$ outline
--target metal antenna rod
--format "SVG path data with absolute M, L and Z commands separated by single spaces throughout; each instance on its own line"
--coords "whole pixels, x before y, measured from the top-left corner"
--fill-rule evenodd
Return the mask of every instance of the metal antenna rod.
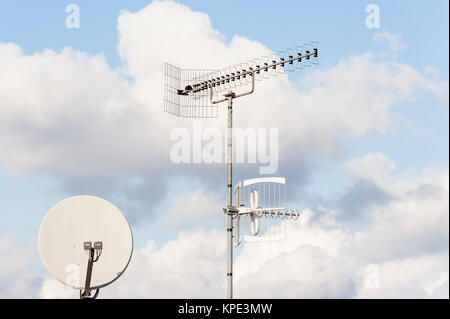
M 233 139 L 232 134 L 232 117 L 233 93 L 230 92 L 227 97 L 228 99 L 228 142 L 227 146 L 228 150 L 228 159 L 227 168 L 228 172 L 227 185 L 227 212 L 226 216 L 227 238 L 227 298 L 232 300 L 233 296 L 233 243 L 232 239 L 233 235 L 233 224 L 232 219 L 233 217 L 230 213 L 230 209 L 232 209 L 232 143 Z
M 254 73 L 252 73 L 252 87 L 250 91 L 236 95 L 234 92 L 230 91 L 224 96 L 225 98 L 215 101 L 212 98 L 212 87 L 210 87 L 211 92 L 210 99 L 213 104 L 217 104 L 228 100 L 228 115 L 227 120 L 228 126 L 227 156 L 227 206 L 225 210 L 226 216 L 227 244 L 227 299 L 233 299 L 233 216 L 238 213 L 238 209 L 233 206 L 232 197 L 232 176 L 233 136 L 232 127 L 233 129 L 233 99 L 236 98 L 251 94 L 254 90 L 255 82 Z
M 90 296 L 90 291 L 91 279 L 93 264 L 95 251 L 92 247 L 89 251 L 89 257 L 88 261 L 86 278 L 85 283 L 85 288 L 83 296 L 88 297 L 86 296 Z
M 262 71 L 267 71 L 270 69 L 274 69 L 278 66 L 283 66 L 286 64 L 291 64 L 295 61 L 300 61 L 300 63 L 302 59 L 310 59 L 310 57 L 317 57 L 319 52 L 315 48 L 312 53 L 308 51 L 308 53 L 280 61 L 267 64 L 263 66 L 259 66 L 253 69 L 247 71 L 243 71 L 238 74 L 227 75 L 226 79 L 207 80 L 203 82 L 194 84 L 187 89 L 182 90 L 178 90 L 178 94 L 182 95 L 186 95 L 190 93 L 202 90 L 207 88 L 211 88 L 215 86 L 225 82 L 233 81 L 238 78 L 248 75 L 254 76 L 255 73 L 259 74 Z M 225 101 L 225 99 L 220 101 Z

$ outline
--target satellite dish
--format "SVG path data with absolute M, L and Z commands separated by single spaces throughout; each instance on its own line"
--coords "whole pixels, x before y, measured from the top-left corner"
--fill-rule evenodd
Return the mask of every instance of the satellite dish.
M 126 269 L 131 258 L 133 247 L 133 241 L 131 229 L 125 217 L 113 204 L 99 197 L 84 195 L 67 198 L 59 202 L 48 212 L 40 226 L 38 244 L 39 252 L 44 265 L 50 274 L 64 284 L 80 291 L 80 298 L 90 298 L 90 289 L 98 289 L 94 297 L 96 297 L 99 289 L 110 284 L 120 277 Z

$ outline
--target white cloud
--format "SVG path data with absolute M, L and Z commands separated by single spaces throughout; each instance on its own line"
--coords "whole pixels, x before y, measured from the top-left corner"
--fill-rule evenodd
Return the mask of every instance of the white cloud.
M 287 240 L 261 243 L 244 242 L 242 249 L 235 259 L 235 297 L 240 298 L 448 298 L 449 266 L 448 262 L 449 210 L 448 169 L 430 168 L 421 172 L 410 172 L 392 175 L 380 182 L 380 188 L 396 197 L 389 205 L 376 208 L 373 212 L 371 221 L 365 230 L 353 233 L 336 219 L 336 213 L 322 208 L 317 212 L 309 209 L 305 210 L 298 221 L 287 225 Z M 146 247 L 136 251 L 126 272 L 118 281 L 101 290 L 100 297 L 123 298 L 223 298 L 225 291 L 226 254 L 225 247 L 225 232 L 194 229 L 180 232 L 177 238 L 157 247 L 154 241 L 149 241 Z M 31 287 L 30 281 L 24 280 L 14 284 L 8 283 L 8 296 L 21 296 L 26 290 L 18 289 L 14 295 L 10 292 L 19 287 L 33 288 L 38 296 L 46 298 L 77 298 L 77 292 L 65 288 L 49 276 Z M 11 258 L 11 252 L 21 251 L 14 248 L 10 241 L 2 240 L 1 257 Z M 375 157 L 370 155 L 362 158 L 378 166 L 375 159 L 383 163 L 388 159 L 380 154 Z M 25 278 L 22 267 L 1 272 L 11 275 L 11 271 L 19 278 Z M 19 266 L 26 261 L 13 257 Z
M 417 254 L 421 252 L 433 253 L 448 248 L 449 205 L 448 201 L 449 195 L 448 189 L 449 177 L 448 168 L 438 171 L 422 173 L 420 177 L 415 174 L 405 177 L 398 177 L 389 183 L 385 182 L 380 186 L 395 199 L 374 210 L 371 219 L 371 231 L 358 233 L 354 249 L 363 259 L 365 255 L 372 260 L 384 260 L 394 256 L 399 259 Z
M 178 194 L 173 198 L 170 199 L 172 206 L 169 210 L 162 215 L 159 222 L 162 227 L 166 227 L 180 229 L 180 228 L 185 229 L 189 227 L 201 225 L 212 225 L 217 224 L 219 218 L 223 216 L 221 209 L 225 204 L 223 199 L 219 193 L 212 191 L 208 191 L 202 188 L 190 192 L 186 192 Z
M 7 168 L 18 171 L 26 171 L 40 169 L 75 174 L 100 174 L 117 170 L 124 171 L 129 164 L 135 167 L 143 166 L 151 151 L 148 142 L 151 131 L 145 128 L 153 123 L 138 106 L 131 93 L 130 86 L 116 71 L 110 70 L 103 56 L 90 56 L 68 48 L 59 53 L 49 50 L 31 55 L 24 55 L 16 44 L 0 44 L 0 66 L 3 70 L 0 79 L 0 131 L 1 159 Z
M 445 290 L 448 290 L 449 273 L 442 272 L 437 279 L 438 280 L 432 280 L 428 285 L 424 286 L 425 290 L 426 291 L 428 295 L 433 296 L 436 291 L 442 287 L 446 287 L 444 286 L 447 285 L 447 289 Z
M 396 166 L 394 162 L 383 154 L 381 153 L 371 153 L 362 158 L 358 158 L 350 160 L 346 163 L 346 167 L 351 174 L 357 177 L 367 179 L 371 179 L 375 181 L 379 181 L 386 178 Z
M 387 32 L 378 32 L 374 34 L 374 40 L 377 41 L 382 41 L 387 42 L 388 47 L 390 51 L 397 52 L 402 50 L 408 47 L 408 45 L 402 42 L 399 35 L 397 34 L 393 34 L 389 32 L 385 31 Z
M 287 225 L 287 240 L 261 243 L 244 242 L 242 250 L 235 259 L 235 297 L 243 298 L 448 298 L 448 240 L 449 214 L 448 169 L 431 169 L 425 171 L 392 176 L 380 183 L 384 190 L 397 197 L 389 206 L 375 209 L 372 220 L 365 231 L 352 233 L 336 219 L 336 214 L 332 211 L 319 214 L 309 209 L 304 211 L 298 222 Z M 181 232 L 177 239 L 169 242 L 159 248 L 150 240 L 145 248 L 135 252 L 128 270 L 120 280 L 102 291 L 103 297 L 142 298 L 223 298 L 225 291 L 225 232 L 195 230 Z M 366 156 L 363 160 L 376 164 L 376 158 L 383 164 L 387 158 L 380 153 L 378 157 Z
M 42 276 L 31 271 L 30 272 L 29 265 L 36 256 L 33 249 L 29 246 L 17 243 L 11 235 L 0 236 L 0 260 L 2 261 L 0 264 L 0 298 L 36 298 L 38 295 L 37 291 L 42 283 Z
M 133 221 L 154 215 L 156 206 L 166 197 L 168 185 L 178 178 L 201 181 L 208 189 L 218 188 L 220 177 L 214 165 L 175 165 L 170 162 L 170 131 L 181 126 L 192 130 L 192 120 L 178 119 L 163 112 L 163 80 L 164 62 L 168 61 L 183 67 L 221 67 L 266 54 L 269 50 L 262 44 L 236 35 L 229 41 L 212 27 L 208 16 L 173 2 L 154 2 L 137 12 L 122 12 L 118 20 L 119 43 L 118 50 L 124 62 L 124 69 L 110 69 L 102 55 L 93 56 L 67 48 L 60 52 L 48 50 L 30 55 L 24 54 L 18 46 L 12 43 L 0 45 L 0 160 L 2 167 L 15 172 L 46 171 L 61 177 L 64 194 L 92 193 L 110 199 L 119 204 Z M 441 83 L 423 78 L 419 72 L 402 63 L 381 61 L 372 53 L 343 59 L 335 67 L 307 75 L 302 82 L 308 85 L 298 88 L 285 75 L 257 83 L 256 94 L 236 102 L 234 123 L 236 127 L 279 128 L 279 159 L 285 175 L 289 176 L 292 189 L 309 178 L 310 168 L 318 157 L 332 157 L 343 152 L 338 137 L 348 134 L 360 136 L 374 131 L 382 132 L 392 123 L 390 111 L 396 103 L 414 98 L 420 92 L 441 92 Z M 220 107 L 219 119 L 202 121 L 202 127 L 225 127 L 224 107 Z M 239 167 L 241 176 L 250 177 L 254 172 L 251 166 Z M 179 21 L 185 21 L 187 26 L 180 28 Z
M 38 293 L 38 297 L 45 299 L 72 299 L 79 298 L 79 293 L 73 289 L 69 287 L 65 286 L 60 282 L 49 275 L 47 275 L 44 279 Z
M 160 177 L 176 173 L 187 174 L 174 169 L 169 162 L 169 133 L 172 128 L 191 125 L 189 120 L 175 119 L 162 112 L 163 66 L 166 61 L 184 67 L 217 68 L 263 55 L 270 51 L 262 44 L 236 35 L 229 41 L 212 27 L 208 16 L 173 2 L 154 2 L 136 13 L 123 12 L 118 19 L 119 42 L 118 49 L 124 63 L 124 69 L 112 70 L 101 55 L 91 56 L 68 48 L 59 53 L 49 50 L 26 56 L 16 44 L 0 44 L 0 160 L 7 169 L 22 172 L 42 170 L 67 174 L 75 179 L 87 176 L 119 176 L 120 181 L 146 174 L 155 189 L 166 188 Z M 384 155 L 375 153 L 348 163 L 354 175 L 373 181 L 395 200 L 374 209 L 368 229 L 352 235 L 337 219 L 332 211 L 321 216 L 309 209 L 298 224 L 289 226 L 289 237 L 286 241 L 263 244 L 246 244 L 236 261 L 236 297 L 427 297 L 448 296 L 448 169 L 392 175 L 395 164 Z M 300 84 L 307 83 L 307 89 L 299 89 L 282 76 L 258 84 L 254 95 L 235 103 L 235 125 L 243 127 L 280 127 L 280 158 L 290 158 L 285 164 L 294 176 L 298 171 L 298 153 L 307 161 L 319 156 L 331 156 L 342 151 L 337 138 L 343 134 L 363 135 L 373 131 L 382 132 L 391 124 L 391 109 L 399 102 L 412 100 L 420 93 L 431 92 L 448 104 L 448 84 L 424 78 L 418 71 L 402 63 L 379 60 L 375 54 L 369 53 L 343 59 L 336 66 L 308 75 Z M 225 282 L 225 234 L 215 231 L 192 230 L 180 233 L 178 238 L 158 248 L 153 241 L 134 254 L 130 267 L 121 279 L 103 291 L 101 295 L 115 297 L 223 297 Z M 184 226 L 183 219 L 205 219 L 219 201 L 212 193 L 199 190 L 177 197 L 166 219 Z M 9 263 L 0 278 L 3 292 L 9 296 L 23 296 L 34 279 L 22 268 L 13 269 Z M 365 289 L 364 271 L 369 264 L 378 264 L 380 271 L 380 289 Z M 66 290 L 61 290 L 47 277 L 39 293 L 42 297 L 70 296 Z M 9 248 L 8 241 L 3 241 L 0 259 L 13 258 L 18 265 L 28 261 Z M 194 178 L 204 181 L 215 177 L 203 168 Z M 219 120 L 206 120 L 204 126 L 224 126 L 222 113 Z M 133 191 L 134 199 L 148 198 L 149 192 Z M 10 276 L 20 278 L 12 283 Z M 190 208 L 183 212 L 184 203 Z
M 371 288 L 364 285 L 355 297 L 360 298 L 448 298 L 448 271 L 449 267 L 448 260 L 448 251 L 438 254 L 427 254 L 422 256 L 418 255 L 413 258 L 409 258 L 387 261 L 380 264 L 379 268 L 380 280 L 380 284 L 378 288 Z
M 132 260 L 126 272 L 120 279 L 110 287 L 104 289 L 101 293 L 103 297 L 144 298 L 220 298 L 225 284 L 225 266 L 223 262 L 225 257 L 224 234 L 216 231 L 207 232 L 198 229 L 187 232 L 181 232 L 176 240 L 170 241 L 158 249 L 153 241 L 149 241 L 146 248 L 134 253 Z
M 16 44 L 0 44 L 0 158 L 6 168 L 18 171 L 46 170 L 60 172 L 74 176 L 89 175 L 130 175 L 145 172 L 158 175 L 170 174 L 172 166 L 169 161 L 169 136 L 172 128 L 183 126 L 191 127 L 189 120 L 177 119 L 162 112 L 164 61 L 184 67 L 220 68 L 266 54 L 270 51 L 262 44 L 237 35 L 228 42 L 212 25 L 206 14 L 192 11 L 188 7 L 172 2 L 154 2 L 135 13 L 123 11 L 118 20 L 119 41 L 118 50 L 124 62 L 124 71 L 110 69 L 102 55 L 92 56 L 67 48 L 59 53 L 49 50 L 26 56 Z M 342 134 L 362 135 L 374 130 L 382 132 L 390 123 L 390 109 L 397 102 L 413 98 L 416 92 L 430 91 L 442 95 L 442 84 L 424 79 L 415 69 L 400 63 L 379 61 L 371 53 L 342 60 L 337 66 L 313 74 L 305 79 L 308 83 L 309 90 L 296 89 L 285 76 L 257 83 L 257 94 L 236 103 L 235 124 L 242 127 L 279 127 L 281 157 L 288 157 L 293 150 L 304 154 L 303 160 L 319 155 L 329 156 L 341 151 L 337 137 Z M 204 126 L 224 126 L 224 116 L 217 120 L 204 121 Z M 122 72 L 131 77 L 132 81 L 127 81 Z M 297 168 L 295 160 L 288 163 Z

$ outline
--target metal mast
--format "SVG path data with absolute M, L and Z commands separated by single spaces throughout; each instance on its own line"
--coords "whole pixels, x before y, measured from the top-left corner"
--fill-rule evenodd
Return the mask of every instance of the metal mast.
M 237 208 L 233 206 L 232 195 L 232 170 L 233 138 L 232 130 L 233 126 L 233 99 L 254 93 L 254 75 L 251 73 L 252 81 L 252 87 L 250 91 L 240 94 L 236 94 L 231 91 L 224 95 L 225 98 L 215 101 L 213 99 L 211 94 L 210 98 L 212 104 L 217 104 L 228 100 L 227 124 L 228 133 L 227 146 L 227 201 L 226 203 L 227 207 L 223 210 L 226 214 L 227 247 L 227 299 L 233 299 L 233 218 L 238 212 Z

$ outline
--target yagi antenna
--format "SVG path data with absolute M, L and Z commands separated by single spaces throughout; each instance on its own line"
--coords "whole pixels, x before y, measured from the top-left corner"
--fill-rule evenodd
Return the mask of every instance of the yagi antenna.
M 217 117 L 217 105 L 222 102 L 228 102 L 228 115 L 227 120 L 229 132 L 232 128 L 233 99 L 254 93 L 255 87 L 255 82 L 275 76 L 318 64 L 318 42 L 313 42 L 290 48 L 277 54 L 271 54 L 219 70 L 181 69 L 166 63 L 165 68 L 165 78 L 164 111 L 180 117 L 205 118 L 212 118 Z M 240 240 L 240 218 L 245 216 L 250 218 L 251 233 L 255 236 L 259 234 L 259 223 L 262 216 L 269 217 L 275 220 L 279 218 L 295 220 L 300 216 L 297 210 L 288 210 L 285 205 L 277 207 L 267 206 L 260 206 L 262 193 L 255 189 L 248 197 L 249 205 L 240 207 L 240 202 L 233 206 L 232 175 L 232 134 L 229 135 L 227 145 L 227 199 L 224 211 L 226 215 L 227 245 L 227 298 L 233 298 L 233 228 L 238 232 L 234 237 L 237 244 Z M 238 94 L 234 90 L 234 88 L 250 86 L 249 90 Z M 253 180 L 256 184 L 273 183 L 267 181 Z M 233 227 L 233 219 L 235 223 L 235 227 Z M 286 184 L 274 182 L 276 184 Z
M 165 70 L 164 111 L 180 117 L 197 118 L 213 118 L 217 117 L 217 104 L 228 99 L 215 100 L 220 92 L 227 92 L 238 87 L 249 85 L 254 86 L 254 81 L 257 81 L 312 65 L 318 64 L 318 42 L 313 42 L 307 44 L 273 54 L 235 65 L 220 70 L 196 69 L 182 69 L 166 63 Z

